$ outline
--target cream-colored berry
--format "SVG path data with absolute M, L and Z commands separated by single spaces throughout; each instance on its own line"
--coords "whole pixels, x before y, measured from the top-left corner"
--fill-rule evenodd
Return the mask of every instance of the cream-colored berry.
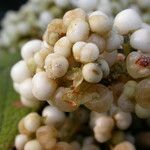
M 150 68 L 149 70 L 150 64 L 150 57 L 147 55 L 145 55 L 139 52 L 132 52 L 127 56 L 126 63 L 127 70 L 129 74 L 129 75 L 136 79 L 139 78 L 148 77 L 150 74 Z
M 30 132 L 36 132 L 36 130 L 40 127 L 41 123 L 41 118 L 37 113 L 33 112 L 29 114 L 24 118 L 24 127 Z
M 77 42 L 73 45 L 72 52 L 73 50 L 73 55 L 76 61 L 80 62 L 80 54 L 81 50 L 86 44 L 86 42 Z
M 98 34 L 94 33 L 92 33 L 87 40 L 88 43 L 92 43 L 96 44 L 99 49 L 100 54 L 101 53 L 105 50 L 105 46 L 106 44 L 105 39 Z
M 36 132 L 36 137 L 39 142 L 41 145 L 43 149 L 50 149 L 54 148 L 55 144 L 56 146 L 56 142 L 57 134 L 58 134 L 56 129 L 52 126 L 41 126 Z
M 123 43 L 124 41 L 123 36 L 122 36 L 118 34 L 114 31 L 112 31 L 108 37 L 106 41 L 106 50 L 107 52 L 111 52 L 120 48 L 120 47 Z
M 89 15 L 89 21 L 90 27 L 92 32 L 99 33 L 97 34 L 103 35 L 107 34 L 111 29 L 112 25 L 112 23 L 109 17 L 104 13 L 100 11 L 96 11 L 94 12 Z
M 73 47 L 73 55 L 76 61 L 83 62 L 81 63 L 86 63 L 95 61 L 98 57 L 99 55 L 99 51 L 98 47 L 94 44 L 92 43 L 78 42 L 74 44 Z
M 13 82 L 13 86 L 14 90 L 18 93 L 20 93 L 20 83 Z
M 115 124 L 114 121 L 110 116 L 103 115 L 98 118 L 97 119 L 95 123 L 95 127 L 99 128 L 99 132 L 107 132 L 112 130 Z
M 114 115 L 114 118 L 116 122 L 117 127 L 122 130 L 124 130 L 128 128 L 131 124 L 132 122 L 132 117 L 130 113 L 126 113 L 126 112 L 121 111 L 117 113 Z
M 26 79 L 31 77 L 31 73 L 28 68 L 26 62 L 24 60 L 20 60 L 22 61 L 17 62 L 12 68 L 10 73 L 11 77 L 14 82 L 19 83 L 25 80 Z
M 46 125 L 52 125 L 57 127 L 63 124 L 64 120 L 65 120 L 65 116 L 64 112 L 60 111 L 57 107 L 52 106 L 48 106 L 44 108 L 42 112 L 42 116 L 45 118 L 44 121 Z
M 35 53 L 41 49 L 41 47 L 42 41 L 40 40 L 32 40 L 28 42 L 22 47 L 21 51 L 21 55 L 22 57 L 25 61 L 32 57 L 33 57 L 34 53 Z
M 114 20 L 114 27 L 117 31 L 119 34 L 124 35 L 125 35 L 138 29 L 141 28 L 142 24 L 142 21 L 140 17 L 136 11 L 132 9 L 127 9 L 125 10 L 124 10 L 117 14 L 117 15 Z
M 103 143 L 106 142 L 111 139 L 111 132 L 98 132 L 98 129 L 96 130 L 96 127 L 94 129 L 95 129 L 95 133 L 94 133 L 94 136 L 96 140 L 101 143 Z M 99 128 L 99 127 L 98 128 Z
M 30 137 L 32 134 L 32 133 L 25 128 L 24 123 L 24 118 L 26 117 L 24 117 L 19 121 L 18 125 L 18 129 L 20 134 L 24 134 Z
M 39 140 L 33 140 L 29 141 L 25 144 L 24 149 L 25 150 L 43 150 L 43 149 L 39 142 L 37 141 Z
M 21 96 L 22 96 L 27 99 L 32 100 L 37 100 L 32 93 L 32 78 L 29 78 L 25 80 L 20 84 L 20 92 Z
M 88 23 L 85 21 L 79 18 L 76 19 L 70 23 L 70 24 L 67 30 L 67 34 L 66 34 L 70 41 L 73 43 L 80 41 L 84 41 L 88 38 L 90 29 Z
M 48 47 L 43 46 L 40 51 L 34 54 L 34 60 L 37 66 L 42 68 L 44 65 L 46 56 L 51 53 L 53 53 L 53 47 L 52 46 L 48 46 Z
M 45 61 L 45 65 L 44 67 L 49 78 L 54 79 L 59 78 L 65 75 L 67 72 L 69 65 L 68 61 L 65 57 L 58 54 L 57 54 L 53 53 L 55 54 L 50 54 L 46 57 Z
M 32 88 L 33 86 L 32 91 L 33 95 L 39 100 L 48 100 L 54 93 L 56 89 L 57 85 L 56 81 L 53 80 L 48 78 L 47 74 L 45 73 L 47 72 L 41 71 L 43 72 L 39 72 L 34 75 L 32 81 Z
M 135 146 L 131 143 L 127 141 L 124 141 L 116 145 L 113 149 L 114 150 L 136 150 Z
M 82 74 L 84 79 L 88 82 L 92 83 L 96 83 L 100 82 L 103 76 L 103 74 L 102 70 L 98 64 L 96 63 L 89 63 L 85 65 L 84 65 L 82 69 Z
M 87 20 L 87 16 L 85 12 L 81 9 L 79 8 L 77 8 L 66 12 L 63 17 L 63 23 L 66 24 L 64 25 L 68 27 L 73 20 L 77 18 L 79 18 L 86 21 Z
M 68 39 L 66 36 L 61 38 L 55 43 L 54 48 L 54 53 L 61 55 L 65 57 L 69 57 L 71 53 L 72 44 L 69 39 Z
M 23 150 L 24 148 L 24 146 L 29 140 L 28 136 L 24 134 L 20 134 L 16 136 L 15 141 L 15 146 L 17 150 Z
M 150 53 L 150 30 L 146 29 L 140 29 L 136 31 L 131 35 L 130 39 L 130 43 L 132 47 L 143 52 L 144 53 Z

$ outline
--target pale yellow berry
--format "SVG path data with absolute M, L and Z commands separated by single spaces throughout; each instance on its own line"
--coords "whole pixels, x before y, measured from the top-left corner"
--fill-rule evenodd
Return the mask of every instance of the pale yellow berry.
M 36 132 L 36 131 L 39 127 L 41 124 L 41 118 L 38 114 L 33 112 L 33 113 L 28 114 L 24 119 L 24 127 L 30 132 Z
M 46 58 L 45 61 L 45 65 L 44 67 L 46 71 L 47 76 L 52 79 L 60 78 L 60 77 L 64 76 L 67 72 L 69 65 L 68 61 L 64 56 L 54 53 L 53 54 L 49 54 Z
M 98 58 L 99 54 L 99 50 L 97 46 L 95 44 L 91 43 L 80 42 L 76 42 L 73 46 L 73 55 L 76 61 L 78 61 L 84 63 L 92 62 L 96 60 Z
M 131 9 L 126 9 L 124 10 L 117 14 L 117 15 L 114 20 L 114 27 L 117 31 L 119 34 L 124 35 L 125 35 L 138 29 L 141 28 L 142 24 L 142 21 L 139 15 L 135 10 Z
M 81 9 L 79 8 L 77 8 L 66 12 L 63 17 L 63 23 L 66 24 L 64 25 L 68 27 L 73 20 L 77 18 L 79 18 L 86 21 L 87 19 L 86 13 Z
M 103 35 L 107 34 L 111 29 L 112 25 L 112 23 L 109 17 L 104 13 L 100 11 L 96 11 L 94 12 L 89 15 L 89 21 L 90 27 L 92 32 L 99 33 L 97 34 Z
M 68 38 L 67 37 L 63 37 L 61 38 L 55 43 L 54 48 L 54 53 L 61 55 L 65 57 L 69 57 L 71 53 L 72 44 Z
M 25 144 L 24 150 L 43 150 L 43 149 L 39 142 L 37 141 L 39 140 L 32 140 L 28 142 Z
M 123 141 L 125 142 L 122 142 L 116 145 L 113 149 L 114 150 L 136 150 L 135 146 L 131 143 L 127 141 Z
M 17 149 L 18 150 L 23 150 L 24 148 L 24 146 L 29 140 L 28 136 L 24 134 L 20 134 L 16 136 L 15 141 L 15 146 Z
M 82 74 L 84 79 L 88 82 L 92 83 L 96 83 L 100 82 L 103 76 L 103 74 L 102 70 L 98 64 L 96 63 L 89 63 L 85 65 L 84 65 L 82 69 Z
M 89 34 L 89 30 L 90 30 L 89 26 L 87 22 L 81 19 L 78 18 L 76 19 L 73 21 L 72 21 L 67 30 L 67 34 L 66 34 L 70 41 L 73 43 L 80 41 L 84 41 L 88 38 Z
M 57 87 L 57 84 L 55 80 L 49 79 L 46 73 L 47 72 L 42 71 L 37 73 L 33 76 L 32 83 L 32 92 L 35 97 L 39 100 L 43 100 L 44 101 L 49 99 L 54 93 Z
M 114 115 L 114 118 L 116 122 L 117 127 L 122 130 L 124 130 L 128 128 L 131 124 L 132 122 L 132 117 L 130 113 L 126 113 L 126 112 L 121 111 L 117 113 Z
M 42 148 L 47 149 L 51 149 L 56 145 L 56 141 L 57 135 L 58 134 L 57 131 L 54 127 L 50 126 L 41 126 L 36 132 L 36 137 L 40 144 L 41 144 Z
M 87 40 L 88 43 L 92 43 L 96 44 L 99 49 L 99 52 L 102 53 L 105 49 L 106 44 L 105 39 L 98 34 L 94 33 L 92 33 Z

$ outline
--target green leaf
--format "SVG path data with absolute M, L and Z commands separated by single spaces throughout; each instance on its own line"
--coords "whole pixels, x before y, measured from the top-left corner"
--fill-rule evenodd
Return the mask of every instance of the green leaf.
M 12 82 L 10 76 L 10 71 L 11 67 L 16 61 L 20 59 L 19 53 L 8 54 L 7 52 L 1 51 L 0 52 L 0 150 L 9 150 L 13 148 L 13 145 L 15 137 L 18 131 L 17 129 L 17 125 L 20 119 L 24 116 L 31 111 L 33 111 L 33 109 L 26 108 L 24 107 L 20 104 L 19 97 L 13 89 Z

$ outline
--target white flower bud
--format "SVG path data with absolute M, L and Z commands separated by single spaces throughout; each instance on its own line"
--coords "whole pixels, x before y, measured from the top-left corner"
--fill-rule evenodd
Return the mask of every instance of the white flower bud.
M 105 35 L 106 34 L 110 31 L 112 27 L 112 23 L 109 17 L 104 13 L 100 11 L 96 11 L 92 13 L 89 15 L 89 21 L 90 27 L 93 33 L 94 32 L 95 32 L 101 35 Z
M 111 132 L 98 132 L 98 129 L 96 131 L 96 127 L 95 129 L 95 130 L 94 134 L 95 138 L 98 142 L 103 143 L 111 139 Z M 100 127 L 97 127 L 98 128 Z
M 41 118 L 37 113 L 33 112 L 29 114 L 24 118 L 24 127 L 30 132 L 36 132 L 36 130 L 40 127 L 41 123 Z
M 32 100 L 37 100 L 32 93 L 32 80 L 33 79 L 29 78 L 25 80 L 20 84 L 20 95 L 27 99 Z
M 85 65 L 84 65 L 82 69 L 82 74 L 84 79 L 88 82 L 92 83 L 96 83 L 100 82 L 103 76 L 103 73 L 100 67 L 97 63 L 89 63 Z
M 140 29 L 136 31 L 131 35 L 130 42 L 131 46 L 136 49 L 142 51 L 144 53 L 150 53 L 150 30 L 146 29 Z
M 127 57 L 126 62 L 127 72 L 128 70 L 129 75 L 136 79 L 139 78 L 141 78 L 146 77 L 150 75 L 150 68 L 149 70 L 150 62 L 150 57 L 139 52 L 131 52 Z
M 21 50 L 21 55 L 22 57 L 25 61 L 34 56 L 34 52 L 35 53 L 41 49 L 41 47 L 42 41 L 40 40 L 32 40 L 28 42 L 24 45 L 23 46 Z
M 42 13 L 41 11 L 38 22 L 41 28 L 46 28 L 46 27 L 48 24 L 53 18 L 52 14 L 48 11 L 43 11 Z
M 117 113 L 114 115 L 114 118 L 116 122 L 117 127 L 122 130 L 124 130 L 128 128 L 131 124 L 132 122 L 132 118 L 131 113 L 127 113 L 122 111 Z
M 90 127 L 93 128 L 94 128 L 96 121 L 99 117 L 107 115 L 104 113 L 100 113 L 93 111 L 90 113 Z
M 46 57 L 45 61 L 45 65 L 44 67 L 49 78 L 54 79 L 59 78 L 65 75 L 68 69 L 69 65 L 68 61 L 65 57 L 58 54 L 52 53 L 54 54 L 50 54 Z
M 148 78 L 150 77 L 146 78 L 140 81 L 137 86 L 135 92 L 135 99 L 138 104 L 142 107 L 148 109 L 150 109 L 150 78 Z
M 124 35 L 125 35 L 140 28 L 141 28 L 142 24 L 142 21 L 140 17 L 136 11 L 132 9 L 127 9 L 125 10 L 124 10 L 117 14 L 117 15 L 114 20 L 114 27 L 118 32 L 119 34 Z
M 40 144 L 37 140 L 32 140 L 28 142 L 25 144 L 24 150 L 43 150 L 42 146 Z
M 20 84 L 15 82 L 13 82 L 13 86 L 14 90 L 18 93 L 20 93 Z
M 41 68 L 43 68 L 45 63 L 45 58 L 46 58 L 48 54 L 53 53 L 53 47 L 51 46 L 46 45 L 47 44 L 45 41 L 45 44 L 44 43 L 41 49 L 41 50 L 34 54 L 34 60 L 37 66 Z
M 98 2 L 98 0 L 91 0 L 93 1 L 89 0 L 78 0 L 77 5 L 79 7 L 86 11 L 91 11 L 96 9 Z
M 106 50 L 107 52 L 111 52 L 118 49 L 119 47 L 120 49 L 120 47 L 123 43 L 124 39 L 122 38 L 124 37 L 118 34 L 113 31 L 112 31 L 108 38 L 107 37 L 106 44 Z
M 108 141 L 111 137 L 111 132 L 114 126 L 114 122 L 112 118 L 108 116 L 103 115 L 99 117 L 96 121 L 96 122 L 95 126 L 93 130 L 94 130 L 94 135 L 97 141 L 101 143 Z
M 63 37 L 61 38 L 55 43 L 54 48 L 54 53 L 61 55 L 65 57 L 66 57 L 70 56 L 71 52 L 72 44 L 68 38 L 67 37 Z
M 114 126 L 114 120 L 110 117 L 105 115 L 101 115 L 103 116 L 98 117 L 95 123 L 95 129 L 94 130 L 97 128 L 99 128 L 99 132 L 108 132 L 112 130 Z
M 11 74 L 10 72 L 11 77 L 14 82 L 19 83 L 25 80 L 26 79 L 31 77 L 31 74 L 29 70 L 25 61 L 22 60 L 18 62 L 11 68 Z
M 116 145 L 113 149 L 114 150 L 125 150 L 123 149 L 128 150 L 136 150 L 135 146 L 131 143 L 127 141 L 123 141 L 125 142 L 122 142 Z
M 68 27 L 72 21 L 78 18 L 79 18 L 85 21 L 87 20 L 87 16 L 85 12 L 81 9 L 79 8 L 77 8 L 66 12 L 63 17 L 63 23 L 66 24 L 64 25 Z
M 56 89 L 57 85 L 55 81 L 51 79 L 48 78 L 46 72 L 42 72 L 44 71 L 40 72 L 39 72 L 35 74 L 32 80 L 32 84 L 33 88 L 32 87 L 32 92 L 35 97 L 40 100 L 48 100 L 54 93 Z
M 92 62 L 96 60 L 97 59 L 99 55 L 99 51 L 98 47 L 94 44 L 92 43 L 78 42 L 74 44 L 73 47 L 73 55 L 77 62 L 78 61 L 84 63 Z
M 63 8 L 67 7 L 69 5 L 69 1 L 67 0 L 54 0 L 54 2 L 56 5 L 57 6 Z
M 51 106 L 48 106 L 44 108 L 42 112 L 42 116 L 46 119 L 43 120 L 45 120 L 45 124 L 48 125 L 52 125 L 57 127 L 61 125 L 63 124 L 61 123 L 63 123 L 65 119 L 65 115 L 64 112 L 61 111 L 55 107 Z
M 24 145 L 29 141 L 29 137 L 28 139 L 27 135 L 23 134 L 20 134 L 16 136 L 15 141 L 15 146 L 17 149 L 18 150 L 23 150 L 24 149 Z
M 56 140 L 58 139 L 56 139 L 58 134 L 56 129 L 52 126 L 41 126 L 36 132 L 36 137 L 38 141 L 41 145 L 43 149 L 49 150 L 53 149 L 56 144 Z
M 85 21 L 79 18 L 76 19 L 70 23 L 70 24 L 67 30 L 67 34 L 66 34 L 70 41 L 74 43 L 80 41 L 85 41 L 88 37 L 90 28 L 89 27 L 88 23 Z
M 99 35 L 95 33 L 92 33 L 87 40 L 88 43 L 92 43 L 96 44 L 99 49 L 100 53 L 102 53 L 104 51 L 106 43 L 104 39 L 105 38 L 103 38 Z

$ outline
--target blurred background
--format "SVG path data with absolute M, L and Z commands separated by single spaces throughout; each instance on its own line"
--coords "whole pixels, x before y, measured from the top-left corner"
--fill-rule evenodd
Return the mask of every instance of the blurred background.
M 7 12 L 5 11 L 12 10 L 18 10 L 20 6 L 26 2 L 28 0 L 1 0 L 0 3 L 0 20 L 5 16 L 3 15 Z

